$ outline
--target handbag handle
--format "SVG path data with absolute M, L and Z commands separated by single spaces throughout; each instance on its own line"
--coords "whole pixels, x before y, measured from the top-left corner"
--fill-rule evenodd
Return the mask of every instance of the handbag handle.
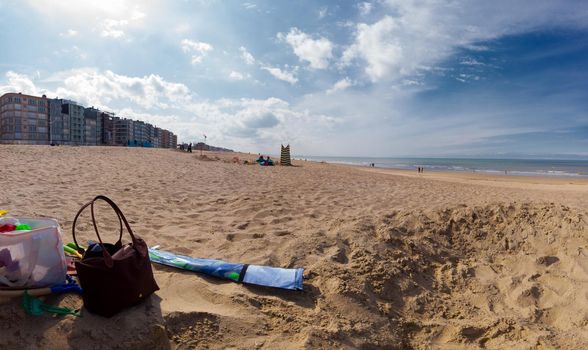
M 131 237 L 133 244 L 133 246 L 144 258 L 148 252 L 136 249 L 137 245 L 137 241 L 128 222 L 120 209 L 112 200 L 107 197 L 102 195 L 98 195 L 91 201 L 83 206 L 77 213 L 73 223 L 72 232 L 74 243 L 77 245 L 75 234 L 75 228 L 77 220 L 82 211 L 90 205 L 93 226 L 101 246 L 106 265 L 111 268 L 113 264 L 111 255 L 106 249 L 100 237 L 95 218 L 94 207 L 94 203 L 98 200 L 102 200 L 109 204 L 114 211 L 117 215 L 119 219 L 120 230 L 119 237 L 119 243 L 122 239 L 122 223 L 124 222 L 126 228 Z

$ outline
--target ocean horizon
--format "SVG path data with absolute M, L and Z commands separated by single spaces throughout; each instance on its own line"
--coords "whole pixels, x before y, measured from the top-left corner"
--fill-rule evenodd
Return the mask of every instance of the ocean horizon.
M 333 156 L 293 156 L 299 160 L 322 161 L 330 163 L 369 167 L 373 163 L 375 167 L 405 170 L 415 170 L 421 166 L 425 171 L 450 172 L 465 172 L 520 176 L 578 177 L 583 178 L 588 178 L 588 159 L 545 159 L 485 158 L 441 158 L 433 157 L 429 158 L 411 157 L 355 157 Z

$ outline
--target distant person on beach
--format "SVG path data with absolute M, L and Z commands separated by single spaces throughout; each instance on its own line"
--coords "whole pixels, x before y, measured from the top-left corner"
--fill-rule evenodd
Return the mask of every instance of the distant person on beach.
M 265 160 L 263 156 L 261 155 L 259 155 L 259 158 L 255 161 L 260 164 L 264 164 L 265 162 Z
M 188 152 L 191 153 L 192 153 L 192 144 L 191 142 L 188 146 Z

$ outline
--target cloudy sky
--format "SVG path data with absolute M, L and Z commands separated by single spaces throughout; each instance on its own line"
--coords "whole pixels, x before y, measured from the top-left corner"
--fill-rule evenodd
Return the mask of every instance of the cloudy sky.
M 182 141 L 200 141 L 206 133 L 210 144 L 254 152 L 279 152 L 279 143 L 290 143 L 294 153 L 309 155 L 406 156 L 549 155 L 578 154 L 588 156 L 588 1 L 504 0 L 378 0 L 362 2 L 307 0 L 290 1 L 150 0 L 0 0 L 0 93 L 12 91 L 70 99 L 127 117 L 143 120 L 174 131 Z

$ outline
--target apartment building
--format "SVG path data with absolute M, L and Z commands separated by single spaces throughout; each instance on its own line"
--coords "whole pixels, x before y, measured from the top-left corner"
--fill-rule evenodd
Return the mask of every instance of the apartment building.
M 135 138 L 134 131 L 134 121 L 129 119 L 123 118 L 117 118 L 114 123 L 114 144 L 120 146 L 128 146 L 132 143 Z
M 71 100 L 59 99 L 50 99 L 49 104 L 50 144 L 77 145 L 85 145 L 85 140 L 84 107 Z
M 145 146 L 150 147 L 154 147 L 153 144 L 153 125 L 149 123 L 145 123 Z
M 100 145 L 102 141 L 102 114 L 103 112 L 95 108 L 91 107 L 84 109 L 84 145 Z
M 168 130 L 162 129 L 161 132 L 160 137 L 161 141 L 161 147 L 164 148 L 170 148 L 171 146 L 171 134 Z
M 86 108 L 73 101 L 64 99 L 48 99 L 44 94 L 41 98 L 20 93 L 6 93 L 0 97 L 0 143 L 9 144 L 35 144 L 44 145 L 48 144 L 69 145 L 107 145 L 175 148 L 177 144 L 177 136 L 167 130 L 161 129 L 149 123 L 116 117 L 111 113 L 104 112 L 92 107 Z
M 154 126 L 152 130 L 152 134 L 151 138 L 153 147 L 157 148 L 161 148 L 163 147 L 161 144 L 161 135 L 162 129 L 159 128 Z
M 147 142 L 147 137 L 146 124 L 142 121 L 134 121 L 133 126 L 134 134 L 133 138 L 130 139 L 131 141 L 129 145 L 132 146 L 140 147 L 144 146 Z
M 19 93 L 8 93 L 0 96 L 0 143 L 25 144 L 49 144 L 48 101 L 45 95 L 41 97 L 26 95 Z
M 70 121 L 69 114 L 62 113 L 63 100 L 59 99 L 49 99 L 49 114 L 50 136 L 49 138 L 50 144 L 70 144 L 71 139 L 70 134 Z
M 83 145 L 85 142 L 85 136 L 84 113 L 84 107 L 72 101 L 68 101 L 68 102 L 61 106 L 64 113 L 69 114 L 70 120 L 70 124 L 71 144 L 76 145 Z
M 102 112 L 100 116 L 102 125 L 101 134 L 101 145 L 115 145 L 114 138 L 114 129 L 115 121 L 121 118 L 116 117 L 112 114 L 106 112 Z

